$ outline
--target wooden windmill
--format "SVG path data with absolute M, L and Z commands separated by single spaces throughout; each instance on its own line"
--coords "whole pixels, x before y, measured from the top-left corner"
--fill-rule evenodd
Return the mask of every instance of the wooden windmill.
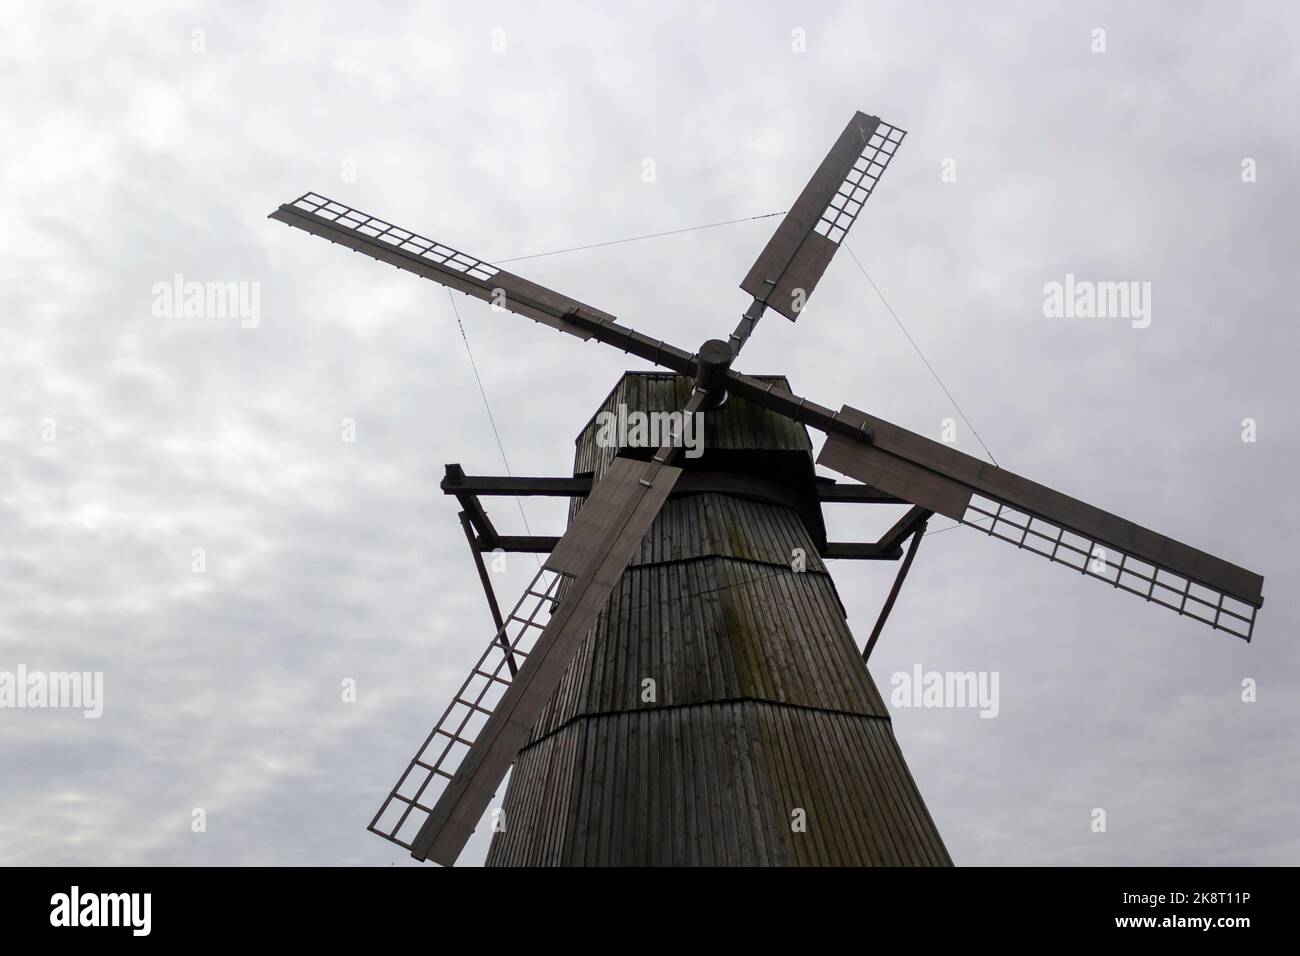
M 591 422 L 579 436 L 572 478 L 474 478 L 449 465 L 442 489 L 455 496 L 498 626 L 467 678 L 369 826 L 422 860 L 453 864 L 514 764 L 505 804 L 495 810 L 489 864 L 947 864 L 951 861 L 899 751 L 885 707 L 865 665 L 932 514 L 942 515 L 1249 641 L 1261 602 L 1263 577 L 847 405 L 833 411 L 792 393 L 784 377 L 744 375 L 731 367 L 767 308 L 795 321 L 899 146 L 905 131 L 860 112 L 852 117 L 740 285 L 753 299 L 732 335 L 689 352 L 619 324 L 613 316 L 429 239 L 311 192 L 276 209 L 273 218 L 585 340 L 597 339 L 667 370 L 624 375 L 602 409 L 704 416 L 704 454 L 685 458 L 680 430 L 655 449 L 599 440 Z M 859 653 L 823 561 L 829 557 L 903 562 L 864 652 Z M 568 529 L 559 539 L 498 535 L 478 499 L 501 494 L 564 495 L 572 499 Z M 876 543 L 828 543 L 819 507 L 826 500 L 911 506 Z M 509 614 L 498 612 L 479 553 L 499 548 L 549 554 Z M 857 481 L 843 484 L 816 476 L 807 428 L 826 434 L 816 462 Z

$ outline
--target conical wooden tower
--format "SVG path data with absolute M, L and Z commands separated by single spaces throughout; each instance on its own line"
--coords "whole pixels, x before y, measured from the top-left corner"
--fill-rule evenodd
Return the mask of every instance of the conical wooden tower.
M 515 762 L 487 862 L 492 865 L 945 865 L 952 863 L 895 741 L 888 712 L 861 658 L 833 583 L 817 551 L 825 543 L 809 439 L 802 426 L 733 396 L 723 408 L 706 413 L 702 456 L 678 458 L 688 471 L 655 522 Z M 628 374 L 607 398 L 601 412 L 670 412 L 683 407 L 692 380 L 668 373 Z M 577 439 L 575 474 L 601 475 L 616 454 L 649 457 L 648 450 L 601 445 L 595 416 Z

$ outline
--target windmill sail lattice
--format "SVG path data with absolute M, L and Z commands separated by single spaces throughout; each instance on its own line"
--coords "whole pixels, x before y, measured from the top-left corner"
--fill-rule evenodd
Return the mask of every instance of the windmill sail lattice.
M 631 557 L 682 472 L 657 457 L 648 464 L 620 458 L 593 489 L 580 515 L 571 525 L 486 650 L 370 825 L 373 831 L 409 849 L 417 858 L 452 865 L 472 834 L 576 648 L 595 621 Z M 510 675 L 502 639 L 509 643 L 512 657 L 524 659 L 516 674 Z
M 789 319 L 796 319 L 905 137 L 905 131 L 860 112 L 852 118 L 800 194 L 741 283 L 741 288 L 760 302 Z
M 498 632 L 494 634 L 458 691 L 375 815 L 367 829 L 408 850 L 487 722 L 503 699 L 515 676 L 509 664 L 525 662 L 549 622 L 564 575 L 543 565 L 531 581 Z
M 1252 636 L 1258 607 L 1171 570 L 1149 563 L 1113 545 L 1076 533 L 1042 518 L 1025 513 L 1005 503 L 973 494 L 961 523 L 1113 586 L 1248 641 Z

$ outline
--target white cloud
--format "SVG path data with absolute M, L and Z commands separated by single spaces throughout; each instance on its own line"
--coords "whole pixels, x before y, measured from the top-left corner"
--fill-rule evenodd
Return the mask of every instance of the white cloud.
M 1004 465 L 1265 573 L 1269 599 L 1250 647 L 962 530 L 929 538 L 872 662 L 877 677 L 912 666 L 1001 670 L 1001 716 L 906 710 L 894 719 L 903 749 L 958 863 L 1295 863 L 1297 668 L 1288 645 L 1300 619 L 1286 585 L 1296 532 L 1294 402 L 1294 123 L 1296 15 L 1283 5 L 1225 19 L 1225 7 L 1156 4 L 1027 14 L 1021 6 L 973 9 L 662 5 L 628 20 L 588 4 L 433 13 L 414 3 L 343 15 L 314 6 L 163 5 L 113 17 L 88 3 L 78 16 L 32 5 L 12 12 L 0 39 L 0 78 L 16 95 L 0 118 L 0 311 L 0 652 L 7 662 L 105 672 L 105 716 L 0 713 L 0 852 L 6 863 L 383 863 L 404 858 L 363 827 L 487 635 L 488 618 L 451 504 L 436 489 L 444 461 L 495 474 L 502 468 L 444 291 L 265 220 L 273 206 L 314 188 L 483 256 L 518 255 L 786 208 L 852 109 L 878 113 L 912 132 L 849 242 Z M 839 257 L 798 325 L 767 318 L 740 363 L 747 372 L 786 371 L 797 389 L 826 404 L 850 402 L 929 435 L 954 411 L 847 256 Z M 523 262 L 517 270 L 685 347 L 729 330 L 746 302 L 735 287 L 775 221 L 767 221 Z M 622 370 L 640 363 L 461 299 L 458 305 L 515 471 L 559 475 L 571 467 L 571 438 Z M 1067 273 L 1154 283 L 1156 311 L 1150 330 L 1042 318 L 1041 285 Z M 150 288 L 179 272 L 197 280 L 261 282 L 263 322 L 153 319 Z M 840 564 L 836 577 L 859 637 L 865 637 L 893 568 Z M 561 511 L 529 501 L 534 531 L 559 528 Z M 1107 24 L 1110 53 L 1087 51 L 1093 21 Z M 1109 807 L 1110 833 L 1088 832 L 1091 807 Z M 492 509 L 501 527 L 522 531 L 511 501 Z M 1259 703 L 1238 702 L 1243 676 L 1260 679 Z M 1258 445 L 1238 441 L 1240 418 L 1259 420 Z M 1241 157 L 1258 159 L 1259 182 L 1239 182 Z M 794 26 L 808 30 L 808 53 L 789 50 Z M 208 832 L 190 833 L 192 808 L 208 811 Z M 340 419 L 357 421 L 357 443 L 339 441 Z M 339 700 L 342 679 L 357 680 L 358 703 Z M 957 159 L 958 182 L 940 182 L 944 157 Z M 643 158 L 655 158 L 659 181 L 641 182 Z M 191 571 L 193 548 L 206 549 L 208 572 Z M 489 47 L 496 26 L 508 31 L 505 54 Z M 40 441 L 45 419 L 57 422 L 57 443 Z M 206 53 L 190 49 L 195 27 L 206 30 Z

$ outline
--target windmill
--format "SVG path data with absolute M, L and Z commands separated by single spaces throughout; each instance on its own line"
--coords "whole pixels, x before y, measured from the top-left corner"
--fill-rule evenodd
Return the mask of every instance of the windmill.
M 442 487 L 462 504 L 461 519 L 497 625 L 477 662 L 368 827 L 421 859 L 452 865 L 515 764 L 488 863 L 951 863 L 903 759 L 865 663 L 900 590 L 931 516 L 938 514 L 1248 641 L 1263 600 L 1261 576 L 845 404 L 835 411 L 794 394 L 783 377 L 744 375 L 732 366 L 767 309 L 795 321 L 906 135 L 901 129 L 859 111 L 852 117 L 740 284 L 752 300 L 727 340 L 709 339 L 693 353 L 638 332 L 608 314 L 423 236 L 311 192 L 276 209 L 270 217 L 573 336 L 614 346 L 665 371 L 626 374 L 604 405 L 703 417 L 709 442 L 701 464 L 683 458 L 681 430 L 649 449 L 596 442 L 591 424 L 579 435 L 575 474 L 564 478 L 472 477 L 450 464 Z M 822 558 L 901 561 L 895 581 L 863 652 L 858 653 Z M 569 526 L 558 539 L 498 535 L 478 498 L 503 494 L 562 495 L 571 498 Z M 908 509 L 877 542 L 828 543 L 819 505 L 835 501 L 904 504 Z M 499 611 L 480 555 L 499 548 L 548 554 L 508 615 Z M 853 480 L 846 483 L 815 477 L 808 428 L 827 436 L 815 462 Z

